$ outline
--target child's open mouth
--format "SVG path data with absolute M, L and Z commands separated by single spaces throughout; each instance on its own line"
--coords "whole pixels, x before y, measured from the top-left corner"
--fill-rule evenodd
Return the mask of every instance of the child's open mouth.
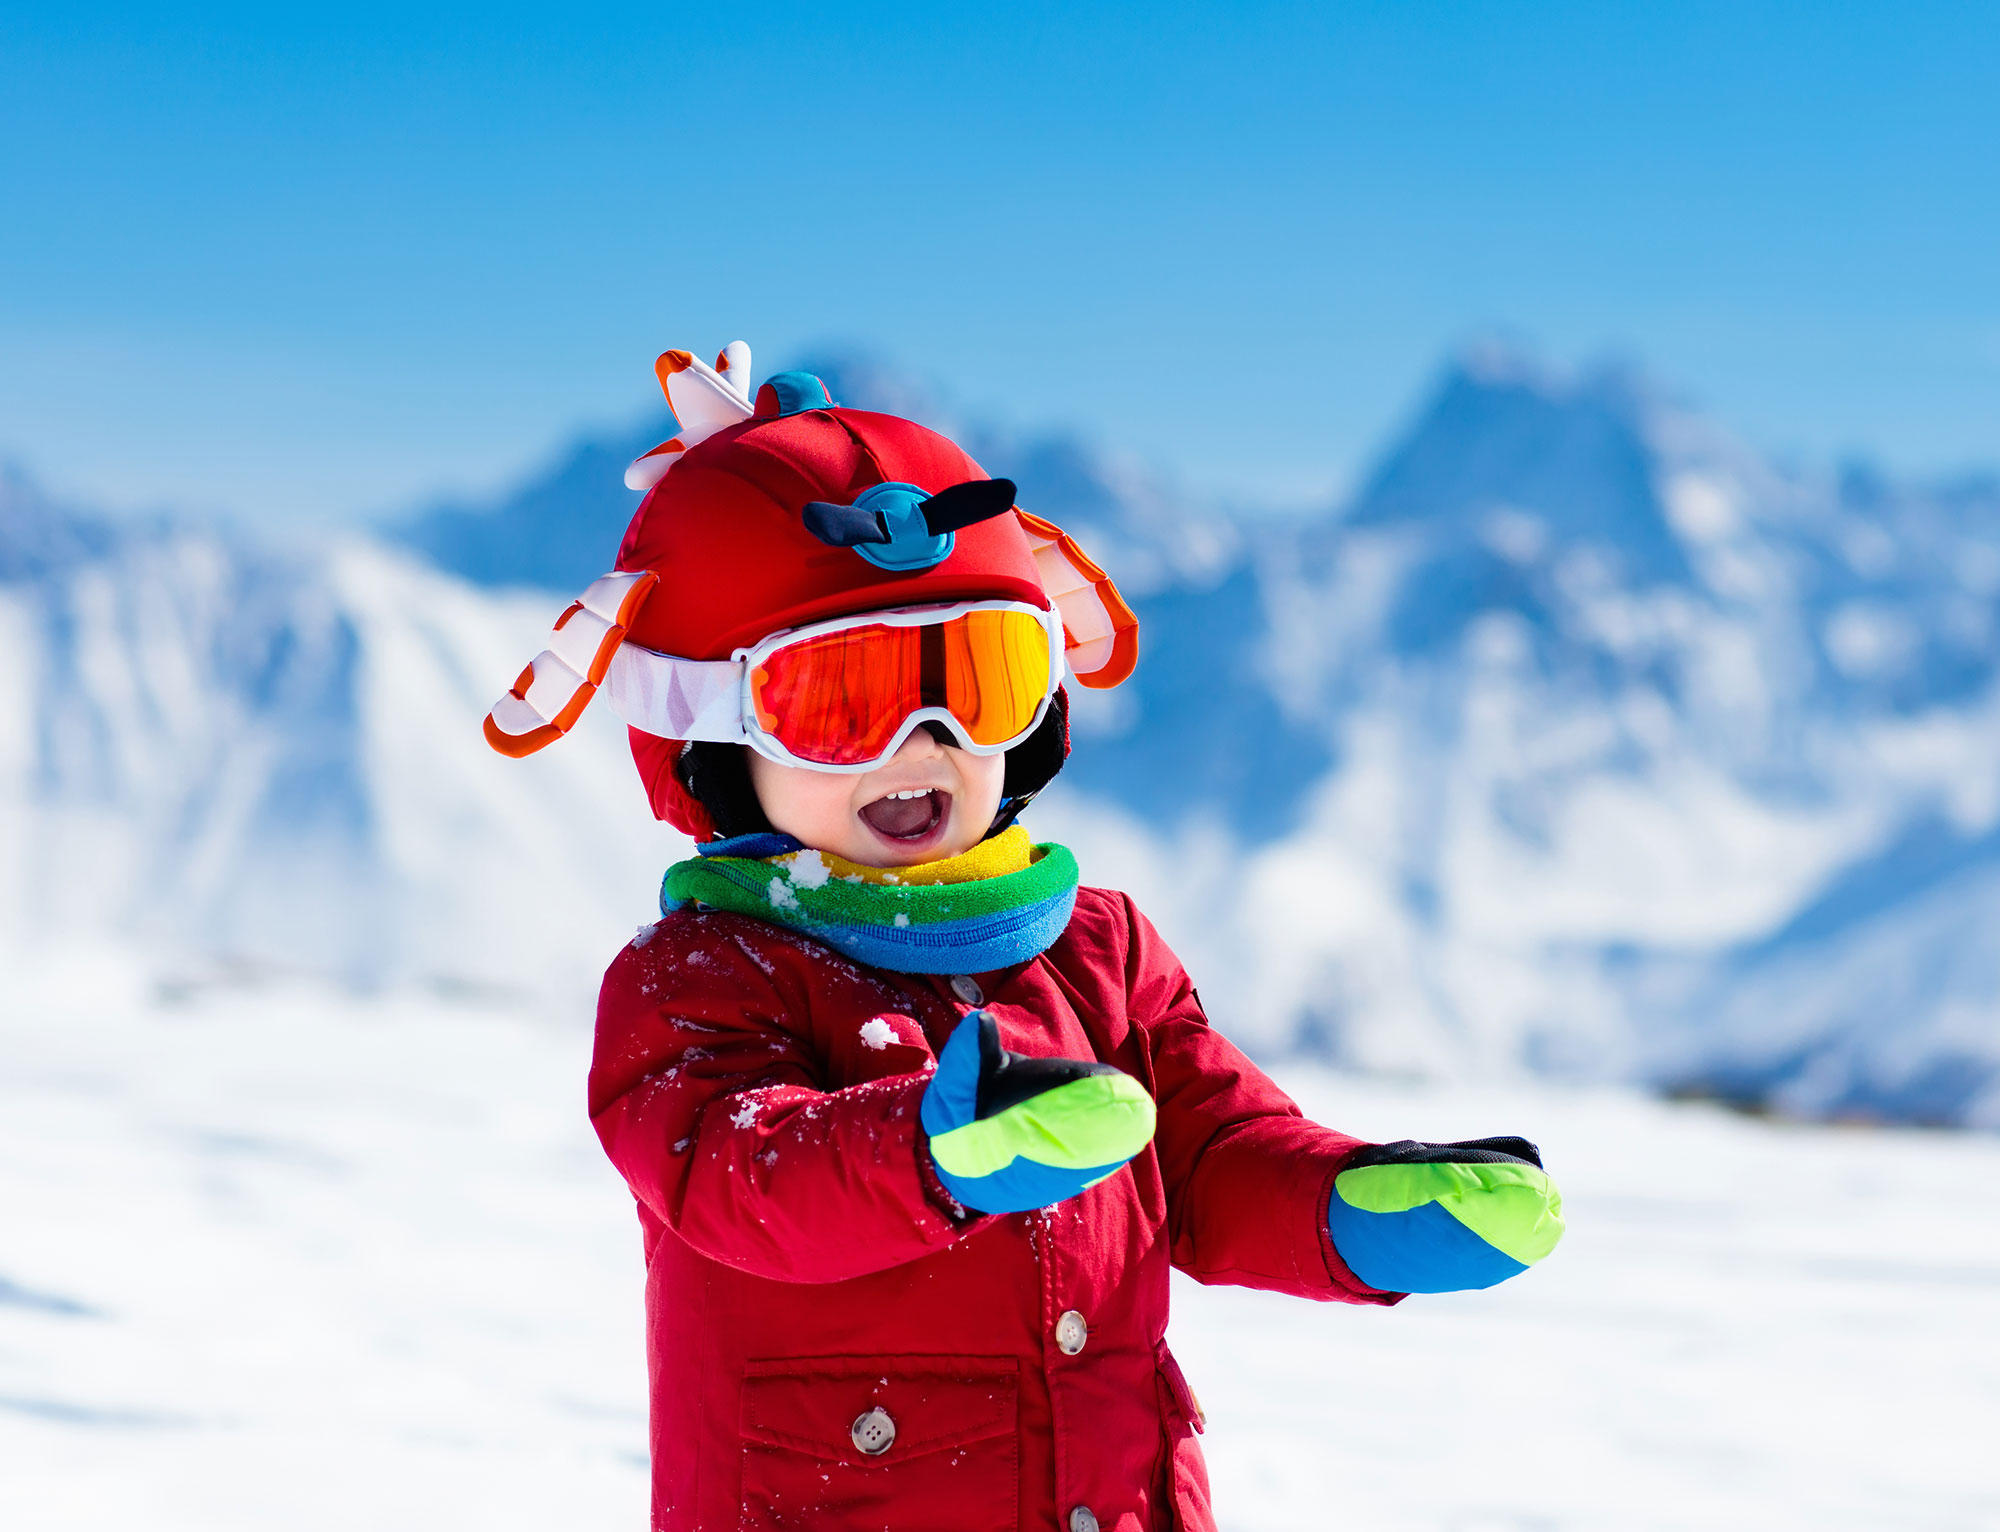
M 911 789 L 889 794 L 866 805 L 859 810 L 859 817 L 879 837 L 903 849 L 920 850 L 942 835 L 949 818 L 951 795 L 942 789 Z

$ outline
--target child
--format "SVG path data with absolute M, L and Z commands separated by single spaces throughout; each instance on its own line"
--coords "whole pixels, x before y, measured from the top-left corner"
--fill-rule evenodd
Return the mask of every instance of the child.
M 610 575 L 594 584 L 486 724 L 496 748 L 523 755 L 563 733 L 599 688 L 624 716 L 654 811 L 702 844 L 665 877 L 662 918 L 616 957 L 603 984 L 589 1106 L 603 1145 L 637 1197 L 646 1255 L 655 1529 L 892 1529 L 898 1532 L 1211 1532 L 1200 1407 L 1165 1344 L 1169 1272 L 1356 1304 L 1493 1284 L 1546 1255 L 1561 1234 L 1560 1201 L 1525 1140 L 1371 1146 L 1313 1123 L 1206 1020 L 1189 977 L 1129 897 L 1080 885 L 1074 858 L 1013 823 L 1068 755 L 1066 677 L 1107 687 L 1133 668 L 1137 623 L 1101 570 L 949 441 L 907 420 L 835 407 L 815 377 L 781 373 L 749 399 L 747 348 L 735 343 L 711 367 L 669 351 L 658 369 L 683 433 L 636 462 L 627 483 L 647 490 Z

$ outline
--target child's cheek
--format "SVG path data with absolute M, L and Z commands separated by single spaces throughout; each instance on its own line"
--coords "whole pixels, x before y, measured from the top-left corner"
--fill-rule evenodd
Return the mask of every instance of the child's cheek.
M 808 845 L 838 851 L 852 841 L 858 828 L 853 805 L 854 782 L 851 776 L 780 764 L 754 754 L 751 763 L 751 780 L 766 818 L 778 829 L 792 835 Z

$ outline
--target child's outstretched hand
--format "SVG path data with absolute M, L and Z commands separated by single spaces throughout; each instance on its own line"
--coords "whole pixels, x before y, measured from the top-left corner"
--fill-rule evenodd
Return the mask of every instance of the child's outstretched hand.
M 1360 1280 L 1383 1291 L 1432 1293 L 1486 1288 L 1520 1273 L 1552 1252 L 1564 1232 L 1561 1196 L 1543 1169 L 1536 1146 L 1518 1137 L 1499 1137 L 1445 1144 L 1400 1141 L 1359 1150 L 1337 1176 L 1328 1212 L 1328 1231 L 1341 1257 Z
M 936 1072 L 922 1099 L 920 1115 L 940 1182 L 969 1212 L 1000 1213 L 1031 1210 L 1067 1199 L 1115 1172 L 1150 1142 L 1155 1126 L 1155 1104 L 1137 1080 L 1102 1062 L 1022 1055 L 1002 1048 L 994 1018 L 983 1010 L 974 1010 L 960 1021 L 939 1057 Z

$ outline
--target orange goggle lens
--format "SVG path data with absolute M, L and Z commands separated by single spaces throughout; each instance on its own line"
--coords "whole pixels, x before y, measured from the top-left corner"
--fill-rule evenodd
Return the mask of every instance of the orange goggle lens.
M 828 765 L 858 765 L 881 758 L 903 723 L 920 708 L 945 708 L 976 745 L 1004 746 L 1027 734 L 1052 689 L 1049 632 L 1039 618 L 1024 611 L 979 610 L 920 626 L 863 625 L 799 640 L 774 650 L 751 673 L 751 695 L 760 727 L 798 759 Z

